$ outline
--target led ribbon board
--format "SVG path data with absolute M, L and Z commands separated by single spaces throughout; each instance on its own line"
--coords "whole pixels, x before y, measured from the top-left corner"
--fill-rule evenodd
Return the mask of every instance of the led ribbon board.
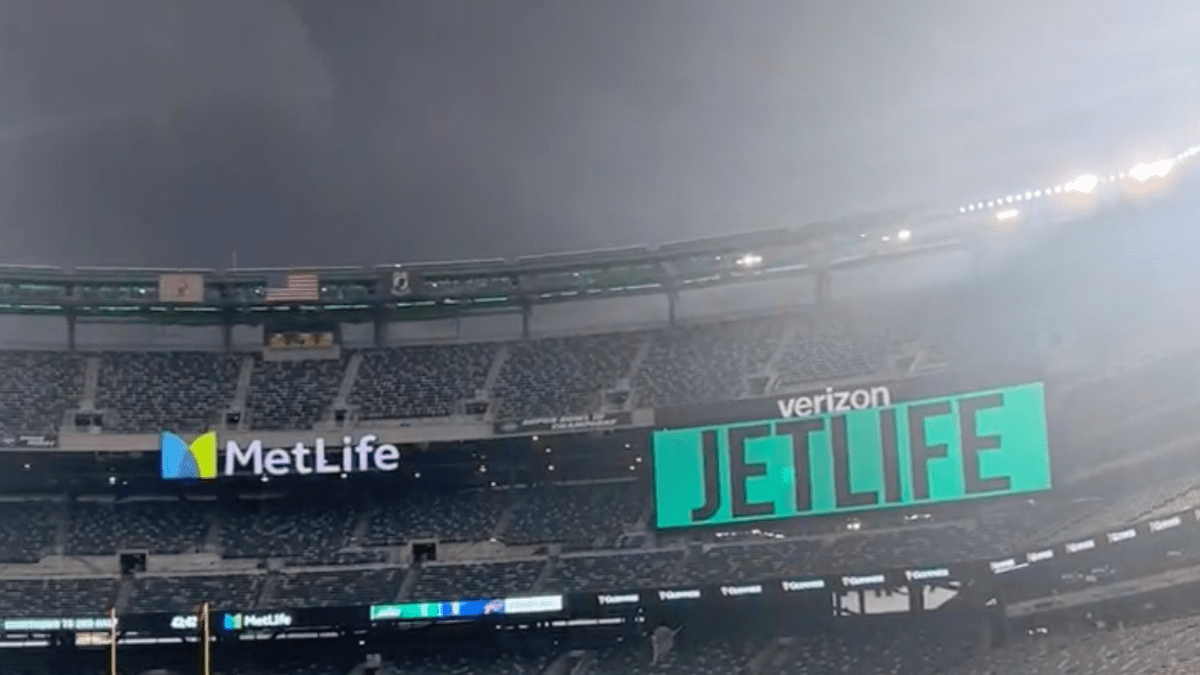
M 659 431 L 652 438 L 657 527 L 666 528 L 715 525 L 941 503 L 1042 491 L 1052 487 L 1046 426 L 1044 385 L 1035 383 L 838 414 Z

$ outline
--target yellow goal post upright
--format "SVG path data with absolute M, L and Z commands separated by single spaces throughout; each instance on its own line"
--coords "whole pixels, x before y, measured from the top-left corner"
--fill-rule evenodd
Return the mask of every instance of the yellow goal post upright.
M 109 675 L 118 675 L 117 646 L 119 637 L 116 608 L 114 607 L 110 608 L 109 617 L 109 625 Z
M 200 648 L 200 670 L 199 675 L 211 675 L 211 650 L 212 646 L 210 617 L 211 611 L 209 603 L 205 602 L 200 605 L 197 611 L 198 621 L 198 640 Z M 119 675 L 118 662 L 118 646 L 119 638 L 118 619 L 115 606 L 109 611 L 109 644 L 108 675 Z
M 199 620 L 201 651 L 200 655 L 201 661 L 200 675 L 211 675 L 211 650 L 212 646 L 211 633 L 211 608 L 209 602 L 204 602 L 200 607 L 200 615 Z

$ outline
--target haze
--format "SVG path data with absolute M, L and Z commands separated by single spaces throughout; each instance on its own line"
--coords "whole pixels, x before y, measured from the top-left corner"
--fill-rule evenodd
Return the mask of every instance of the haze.
M 654 3 L 631 0 L 204 0 L 5 0 L 0 6 L 0 261 L 60 265 L 229 266 L 234 252 L 242 266 L 373 263 L 531 254 L 641 244 L 807 223 L 890 209 L 955 210 L 960 203 L 1154 159 L 1200 140 L 1198 80 L 1200 5 L 1186 0 L 1054 2 L 699 0 Z

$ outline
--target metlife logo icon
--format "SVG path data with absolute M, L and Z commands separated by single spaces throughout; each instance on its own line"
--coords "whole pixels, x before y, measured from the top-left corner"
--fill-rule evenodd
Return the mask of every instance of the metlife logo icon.
M 204 433 L 189 442 L 182 437 L 171 432 L 163 431 L 160 442 L 161 476 L 167 480 L 194 479 L 213 479 L 217 477 L 217 437 L 214 431 Z
M 372 471 L 391 472 L 400 468 L 400 450 L 392 444 L 376 444 L 377 436 L 367 434 L 356 440 L 344 435 L 340 444 L 327 446 L 324 438 L 318 437 L 310 443 L 298 442 L 293 447 L 265 448 L 262 440 L 254 440 L 244 445 L 235 440 L 228 440 L 225 444 L 222 462 L 218 456 L 219 443 L 216 432 L 210 431 L 189 442 L 172 432 L 163 432 L 160 446 L 161 476 L 164 480 L 205 479 L 243 475 L 274 477 L 293 475 L 337 475 Z M 218 473 L 218 464 L 223 470 Z
M 237 631 L 253 629 L 280 628 L 290 627 L 294 621 L 290 613 L 282 612 L 266 614 L 227 613 L 223 615 L 221 623 L 222 629 L 228 631 Z

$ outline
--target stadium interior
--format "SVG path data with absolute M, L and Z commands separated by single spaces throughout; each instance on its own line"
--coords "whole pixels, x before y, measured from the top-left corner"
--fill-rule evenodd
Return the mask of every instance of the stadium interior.
M 532 305 L 499 314 L 492 334 L 447 310 L 435 318 L 356 322 L 321 299 L 282 317 L 278 335 L 328 333 L 328 340 L 273 343 L 270 322 L 242 331 L 236 311 L 218 313 L 228 325 L 189 334 L 132 317 L 106 322 L 87 315 L 87 281 L 62 271 L 36 279 L 19 270 L 0 271 L 10 347 L 0 353 L 0 606 L 7 671 L 26 673 L 117 670 L 287 674 L 364 673 L 937 673 L 1188 672 L 1200 657 L 1194 601 L 1200 580 L 1200 465 L 1195 387 L 1200 371 L 1192 298 L 1200 280 L 1179 243 L 1193 197 L 1178 189 L 1167 198 L 1110 203 L 1067 219 L 1049 212 L 1014 225 L 968 219 L 924 243 L 921 229 L 834 272 L 800 269 L 794 277 L 767 275 L 776 244 L 750 249 L 741 240 L 693 245 L 689 257 L 740 249 L 717 281 L 697 291 L 631 293 L 559 315 Z M 655 431 L 693 410 L 735 410 L 735 404 L 886 383 L 895 396 L 917 401 L 1029 381 L 1044 382 L 1053 490 L 980 500 L 682 529 L 656 527 L 656 486 L 675 479 L 674 467 L 655 463 Z M 399 446 L 395 471 L 251 472 L 205 480 L 164 480 L 157 444 L 164 430 L 192 437 L 209 429 L 238 440 L 379 435 Z M 73 288 L 77 311 L 16 312 L 20 302 L 48 302 L 59 281 Z M 110 281 L 108 302 L 143 309 L 142 289 Z M 375 607 L 454 606 L 455 615 L 384 616 Z M 910 288 L 891 280 L 913 266 L 946 268 Z M 571 264 L 521 263 L 540 274 L 579 277 Z M 458 616 L 458 603 L 478 598 L 505 608 Z M 584 258 L 602 272 L 573 284 L 601 286 L 620 273 Z M 785 595 L 819 579 L 831 579 L 825 593 Z M 264 303 L 226 286 L 223 297 L 249 307 Z M 420 295 L 416 272 L 392 292 Z M 669 297 L 646 313 L 643 297 Z M 437 270 L 427 270 L 422 281 L 432 294 Z M 886 586 L 854 590 L 877 576 Z

